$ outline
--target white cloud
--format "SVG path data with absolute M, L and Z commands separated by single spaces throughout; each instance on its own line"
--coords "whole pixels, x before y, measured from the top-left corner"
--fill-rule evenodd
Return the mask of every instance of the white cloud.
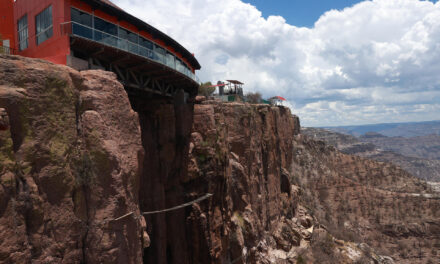
M 407 0 L 380 0 L 366 1 L 341 10 L 332 10 L 323 14 L 313 28 L 301 28 L 290 25 L 280 16 L 271 16 L 265 19 L 257 8 L 237 0 L 176 0 L 172 1 L 154 0 L 113 0 L 121 7 L 173 37 L 196 55 L 202 66 L 199 76 L 202 80 L 218 81 L 230 78 L 244 81 L 246 91 L 260 91 L 266 96 L 280 95 L 288 99 L 294 113 L 299 114 L 304 125 L 334 125 L 400 121 L 416 121 L 440 118 L 440 1 L 435 4 L 429 1 Z

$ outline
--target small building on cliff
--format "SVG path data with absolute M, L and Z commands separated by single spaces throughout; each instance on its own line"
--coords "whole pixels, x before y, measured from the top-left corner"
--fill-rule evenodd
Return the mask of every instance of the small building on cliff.
M 0 46 L 8 46 L 7 52 L 13 54 L 36 58 L 41 58 L 56 63 L 70 66 L 78 70 L 93 69 L 101 69 L 112 71 L 117 74 L 118 78 L 124 85 L 127 91 L 135 93 L 141 91 L 167 96 L 172 96 L 179 90 L 183 89 L 185 93 L 195 95 L 199 84 L 196 78 L 195 71 L 201 68 L 194 55 L 169 36 L 141 20 L 129 14 L 108 0 L 0 0 L 0 30 L 3 40 Z
M 219 81 L 218 80 L 217 85 L 213 85 L 212 87 L 218 87 L 218 92 L 219 93 L 214 96 L 225 102 L 243 101 L 243 95 L 244 97 L 243 90 L 243 85 L 245 84 L 237 80 L 228 80 L 225 82 Z

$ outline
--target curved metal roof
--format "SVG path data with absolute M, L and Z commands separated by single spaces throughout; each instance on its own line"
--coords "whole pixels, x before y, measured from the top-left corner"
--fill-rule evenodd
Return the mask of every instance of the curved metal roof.
M 199 70 L 201 67 L 199 63 L 193 54 L 192 54 L 180 44 L 176 41 L 164 33 L 145 22 L 129 14 L 108 0 L 83 0 L 89 4 L 96 9 L 100 9 L 105 12 L 109 14 L 117 17 L 122 20 L 126 21 L 135 26 L 140 30 L 146 31 L 154 37 L 162 40 L 168 45 L 172 47 L 184 57 L 191 65 L 194 69 Z

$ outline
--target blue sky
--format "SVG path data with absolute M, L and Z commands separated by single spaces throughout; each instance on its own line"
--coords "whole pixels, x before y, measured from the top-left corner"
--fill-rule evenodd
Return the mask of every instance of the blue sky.
M 268 17 L 270 15 L 279 15 L 286 19 L 287 23 L 297 26 L 312 27 L 322 14 L 332 9 L 342 9 L 346 7 L 350 7 L 355 4 L 362 1 L 346 0 L 247 0 L 243 2 L 249 3 L 257 7 L 262 12 L 264 17 Z
M 278 15 L 283 17 L 289 24 L 301 27 L 313 27 L 315 22 L 327 11 L 334 9 L 340 10 L 363 1 L 353 0 L 246 0 L 242 2 L 253 4 L 260 10 L 265 18 L 271 15 Z M 437 2 L 434 0 L 428 0 L 432 2 Z
M 406 0 L 378 0 L 364 1 L 330 0 L 321 1 L 311 0 L 223 0 L 219 1 L 209 0 L 114 0 L 114 2 L 129 12 L 165 32 L 195 54 L 203 68 L 196 73 L 202 82 L 210 81 L 215 83 L 219 80 L 235 79 L 244 82 L 244 92 L 260 92 L 266 98 L 278 95 L 287 99 L 286 105 L 301 119 L 301 123 L 306 126 L 327 126 L 440 120 L 440 3 L 436 1 Z

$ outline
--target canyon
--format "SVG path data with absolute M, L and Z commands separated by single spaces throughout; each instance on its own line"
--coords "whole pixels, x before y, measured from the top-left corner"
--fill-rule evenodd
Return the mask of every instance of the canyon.
M 438 152 L 440 136 L 436 135 L 420 136 L 408 138 L 398 137 L 388 137 L 374 132 L 370 132 L 358 137 L 320 128 L 305 128 L 301 131 L 306 135 L 315 140 L 321 140 L 334 147 L 346 154 L 356 155 L 362 157 L 379 161 L 392 163 L 402 168 L 416 177 L 428 181 L 433 184 L 440 181 L 440 159 L 438 159 Z
M 425 263 L 439 260 L 440 251 L 440 202 L 435 191 L 425 183 L 393 165 L 344 154 L 320 141 L 314 141 L 301 133 L 300 121 L 287 107 L 240 103 L 224 103 L 192 94 L 187 96 L 181 91 L 172 98 L 149 94 L 129 95 L 113 73 L 98 70 L 78 71 L 41 60 L 0 55 L 0 263 L 371 263 Z

